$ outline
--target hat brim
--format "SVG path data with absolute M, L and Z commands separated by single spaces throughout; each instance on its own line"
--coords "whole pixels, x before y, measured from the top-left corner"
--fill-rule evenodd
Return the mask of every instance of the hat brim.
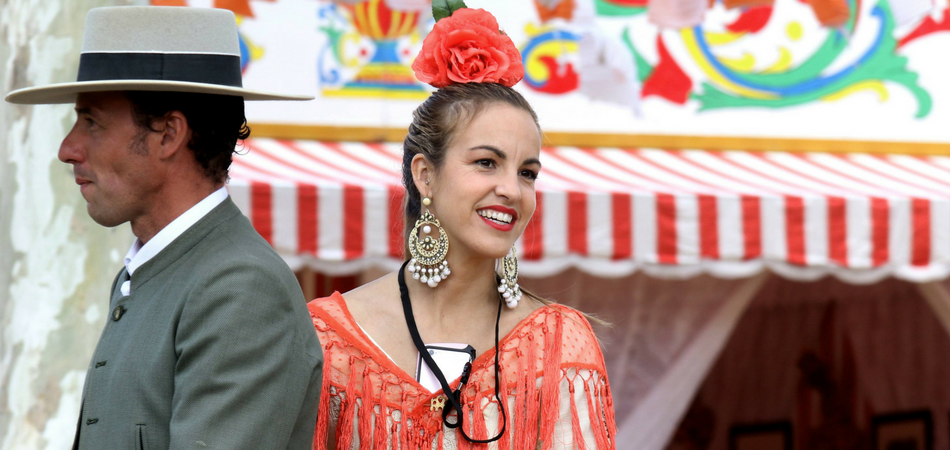
M 242 97 L 247 101 L 264 101 L 271 100 L 298 101 L 313 100 L 313 96 L 286 95 L 256 91 L 242 88 L 201 83 L 155 80 L 106 80 L 104 81 L 74 82 L 19 89 L 10 93 L 5 97 L 7 102 L 18 104 L 62 104 L 75 103 L 77 94 L 91 92 L 118 91 L 150 91 L 195 93 L 225 95 Z

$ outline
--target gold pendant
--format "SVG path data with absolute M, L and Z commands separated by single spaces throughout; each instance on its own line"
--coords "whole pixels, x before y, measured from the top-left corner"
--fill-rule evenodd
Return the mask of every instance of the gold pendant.
M 430 402 L 430 411 L 435 411 L 443 409 L 447 400 L 445 396 L 440 396 L 432 398 Z

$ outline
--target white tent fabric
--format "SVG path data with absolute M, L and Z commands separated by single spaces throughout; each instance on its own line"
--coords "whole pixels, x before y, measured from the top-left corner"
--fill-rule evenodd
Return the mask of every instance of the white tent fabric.
M 733 293 L 729 294 L 724 302 L 689 345 L 668 368 L 661 379 L 638 405 L 632 414 L 618 424 L 617 442 L 631 443 L 629 448 L 644 450 L 662 450 L 666 448 L 676 428 L 710 369 L 719 356 L 740 317 L 759 290 L 767 275 L 762 274 L 742 282 Z
M 654 276 L 684 278 L 706 273 L 720 277 L 745 278 L 767 269 L 792 279 L 813 280 L 829 274 L 851 283 L 872 283 L 890 276 L 921 283 L 950 276 L 950 156 L 930 156 L 807 153 L 554 147 L 542 150 L 543 171 L 538 181 L 538 210 L 517 245 L 524 275 L 549 276 L 572 266 L 601 277 L 624 276 L 641 269 Z M 401 149 L 398 144 L 340 143 L 251 139 L 235 159 L 229 189 L 238 206 L 293 268 L 306 266 L 331 274 L 355 273 L 372 265 L 393 269 L 401 262 L 402 237 L 400 169 Z

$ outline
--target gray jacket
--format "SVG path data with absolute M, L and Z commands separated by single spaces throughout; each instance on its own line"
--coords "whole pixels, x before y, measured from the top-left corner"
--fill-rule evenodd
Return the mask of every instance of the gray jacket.
M 299 286 L 292 272 L 228 198 L 135 272 L 129 296 L 121 296 L 120 286 L 129 276 L 124 268 L 113 284 L 109 317 L 87 372 L 75 449 L 311 449 L 323 366 L 322 351 Z

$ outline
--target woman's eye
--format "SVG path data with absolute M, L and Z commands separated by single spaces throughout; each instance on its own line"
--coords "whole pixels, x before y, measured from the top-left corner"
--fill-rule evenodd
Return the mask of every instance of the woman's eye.
M 534 171 L 530 170 L 523 170 L 521 173 L 522 176 L 530 180 L 536 180 L 538 176 L 538 173 Z
M 491 159 L 483 159 L 476 161 L 476 163 L 481 166 L 486 168 L 490 168 L 494 166 L 494 161 Z

